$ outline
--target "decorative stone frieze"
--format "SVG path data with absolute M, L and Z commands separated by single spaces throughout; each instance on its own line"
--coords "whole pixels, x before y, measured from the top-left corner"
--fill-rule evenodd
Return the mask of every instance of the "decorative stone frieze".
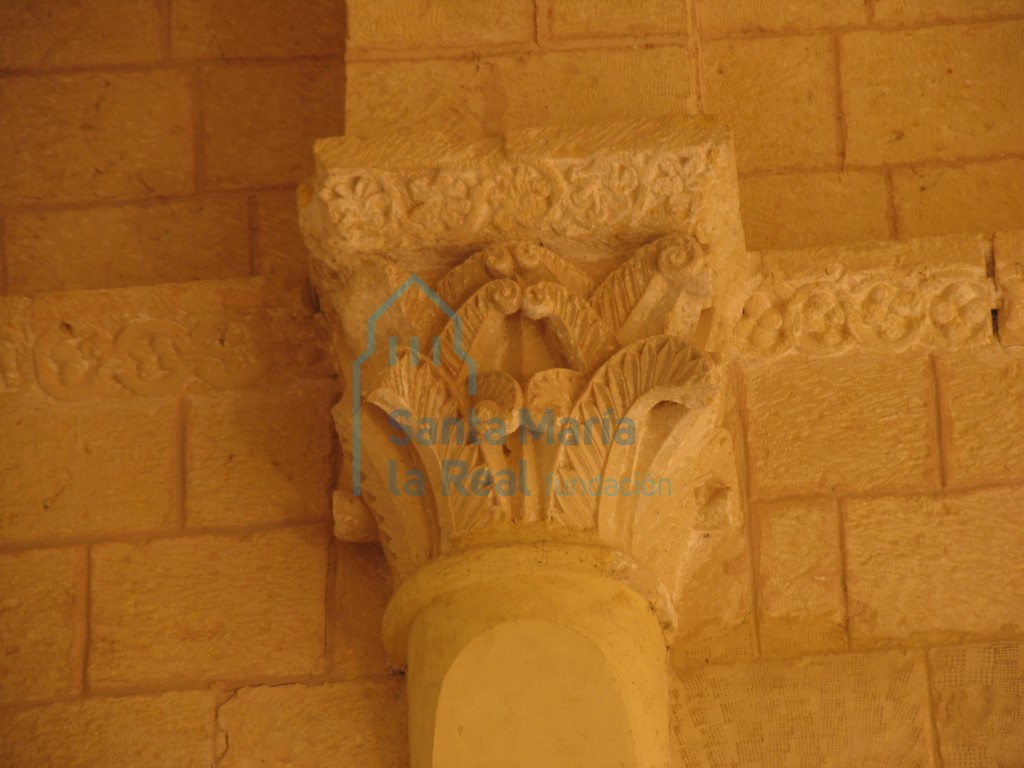
M 996 306 L 996 289 L 988 273 L 989 245 L 980 237 L 958 236 L 917 240 L 907 243 L 883 243 L 763 254 L 761 282 L 745 303 L 742 317 L 735 326 L 732 341 L 736 354 L 760 357 L 793 354 L 828 356 L 859 350 L 898 352 L 914 347 L 954 348 L 984 346 L 994 342 L 992 311 Z
M 305 379 L 329 376 L 324 330 L 316 325 L 298 289 L 267 279 L 258 279 L 54 294 L 33 299 L 13 297 L 0 300 L 0 394 L 38 389 L 60 400 L 77 400 L 100 397 L 167 396 L 201 388 L 240 389 L 254 385 L 275 371 Z
M 840 354 L 855 348 L 897 352 L 913 346 L 953 347 L 986 345 L 993 341 L 991 312 L 995 301 L 995 290 L 989 279 L 965 269 L 921 269 L 915 270 L 893 269 L 848 273 L 838 269 L 825 276 L 783 281 L 766 280 L 745 303 L 743 316 L 736 326 L 734 342 L 739 353 L 760 356 L 797 352 L 818 356 Z

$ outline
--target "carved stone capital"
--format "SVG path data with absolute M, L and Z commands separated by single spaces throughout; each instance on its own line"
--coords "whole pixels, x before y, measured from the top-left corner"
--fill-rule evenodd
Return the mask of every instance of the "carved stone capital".
M 354 488 L 370 505 L 398 582 L 437 558 L 469 547 L 545 539 L 595 543 L 621 553 L 624 570 L 644 575 L 667 628 L 672 626 L 688 517 L 700 513 L 691 478 L 701 454 L 715 451 L 723 418 L 721 362 L 746 295 L 749 272 L 740 232 L 732 152 L 725 135 L 707 122 L 664 120 L 565 130 L 524 130 L 498 139 L 457 146 L 434 134 L 374 141 L 340 138 L 317 143 L 317 176 L 300 191 L 302 220 L 313 259 L 314 282 L 332 330 L 337 367 L 349 385 L 335 412 Z
M 575 710 L 560 724 L 559 706 L 573 707 L 573 685 L 554 691 L 569 655 L 588 684 L 598 732 L 571 738 L 580 765 L 596 764 L 588 751 L 600 746 L 602 763 L 654 767 L 667 765 L 665 649 L 687 574 L 708 556 L 704 528 L 741 526 L 724 362 L 752 280 L 741 234 L 733 155 L 725 134 L 704 120 L 661 120 L 580 128 L 518 131 L 493 140 L 457 145 L 436 134 L 365 141 L 341 137 L 317 143 L 317 175 L 300 190 L 300 210 L 320 303 L 332 335 L 335 363 L 347 386 L 334 412 L 345 458 L 342 479 L 371 510 L 398 587 L 385 617 L 385 644 L 395 665 L 408 667 L 413 765 L 547 764 L 533 748 L 489 758 L 528 727 L 539 744 L 561 742 L 588 720 Z M 490 673 L 491 696 L 506 697 L 511 713 L 472 730 L 474 677 L 464 676 L 465 665 L 488 668 L 493 653 L 519 660 L 507 673 Z M 352 500 L 341 493 L 335 511 L 338 531 L 366 537 Z M 535 723 L 532 699 L 546 689 L 546 719 Z

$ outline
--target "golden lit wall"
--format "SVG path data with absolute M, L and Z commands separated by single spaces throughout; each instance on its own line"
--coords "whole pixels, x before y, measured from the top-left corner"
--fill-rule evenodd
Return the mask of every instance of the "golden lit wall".
M 273 320 L 270 305 L 309 318 L 298 288 L 306 260 L 295 219 L 294 186 L 311 168 L 311 140 L 344 131 L 364 136 L 395 127 L 433 127 L 472 136 L 518 125 L 689 112 L 717 115 L 732 126 L 738 151 L 743 218 L 750 249 L 781 249 L 964 233 L 932 244 L 946 256 L 987 259 L 994 232 L 1024 228 L 1024 2 L 1017 0 L 597 0 L 351 0 L 227 0 L 4 0 L 0 5 L 0 435 L 0 765 L 130 766 L 404 765 L 402 679 L 387 675 L 377 631 L 389 587 L 379 548 L 332 541 L 329 520 L 337 460 L 327 408 L 337 392 L 326 370 L 294 357 L 313 332 L 294 319 Z M 945 355 L 869 356 L 745 368 L 738 380 L 745 414 L 752 536 L 718 574 L 705 574 L 675 653 L 677 731 L 686 766 L 875 765 L 981 768 L 1024 765 L 1024 359 L 1019 349 Z M 179 324 L 161 348 L 143 322 Z M 206 350 L 184 374 L 174 357 L 185 347 Z M 18 350 L 37 338 L 54 339 L 40 359 Z M 89 360 L 113 360 L 92 380 Z M 873 413 L 871 430 L 858 432 L 864 410 Z M 144 384 L 128 375 L 150 365 Z

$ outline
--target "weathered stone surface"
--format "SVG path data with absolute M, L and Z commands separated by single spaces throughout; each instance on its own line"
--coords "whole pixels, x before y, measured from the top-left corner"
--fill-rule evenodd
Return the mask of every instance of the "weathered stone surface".
M 1024 493 L 1019 486 L 933 496 L 889 497 L 845 500 L 847 583 L 851 640 L 855 646 L 944 642 L 970 636 L 992 637 L 1005 632 L 1019 634 L 1024 626 L 1024 582 L 1020 577 L 1020 553 L 1024 544 L 1024 531 L 1019 523 Z
M 861 353 L 835 358 L 756 363 L 745 367 L 746 409 L 752 495 L 757 499 L 851 491 L 931 488 L 939 482 L 934 418 L 935 408 L 929 361 L 924 354 L 884 355 Z
M 386 561 L 378 545 L 339 543 L 334 544 L 335 557 L 334 586 L 328 606 L 329 636 L 331 640 L 330 657 L 330 671 L 333 678 L 347 679 L 386 673 L 387 667 L 381 635 L 384 611 L 392 592 L 392 584 Z
M 679 675 L 673 701 L 676 730 L 686 768 L 728 766 L 759 768 L 770 765 L 832 765 L 839 766 L 898 765 L 916 768 L 930 768 L 926 671 L 922 654 L 894 653 L 830 655 L 793 660 L 695 668 Z
M 246 768 L 257 765 L 348 765 L 369 768 L 405 768 L 408 764 L 403 677 L 392 677 L 311 686 L 299 685 L 242 688 L 218 708 L 218 765 L 224 768 Z
M 747 246 L 752 250 L 815 247 L 862 241 L 883 240 L 890 238 L 886 182 L 883 174 L 852 172 L 815 172 L 743 177 L 740 181 L 742 214 Z
M 225 393 L 190 398 L 185 427 L 185 526 L 192 527 L 242 525 L 280 520 L 329 519 L 333 475 L 333 431 L 329 411 L 337 397 L 332 382 L 301 382 L 288 387 L 262 388 L 255 392 Z
M 195 200 L 113 208 L 96 208 L 58 212 L 8 216 L 5 227 L 9 293 L 28 295 L 48 291 L 99 288 L 249 276 L 251 259 L 248 252 L 246 202 L 242 197 L 213 197 Z
M 271 274 L 297 280 L 309 280 L 308 254 L 299 229 L 295 189 L 290 189 L 259 193 L 251 197 L 252 215 L 252 240 L 254 271 L 258 274 Z
M 84 548 L 60 548 L 31 550 L 0 555 L 0 581 L 4 593 L 0 600 L 0 703 L 31 700 L 76 693 L 80 688 L 85 629 L 84 593 L 86 557 Z
M 991 313 L 998 303 L 993 284 L 988 274 L 988 243 L 978 236 L 921 239 L 907 244 L 879 243 L 859 246 L 761 253 L 763 280 L 746 302 L 744 313 L 735 326 L 732 344 L 743 354 L 761 356 L 799 352 L 818 357 L 836 355 L 857 349 L 896 352 L 925 347 L 982 347 L 995 345 Z
M 483 57 L 472 60 L 357 61 L 347 65 L 346 134 L 353 136 L 372 136 L 398 129 L 433 129 L 459 136 L 478 137 L 513 128 L 627 119 L 639 114 L 653 117 L 685 113 L 689 96 L 688 51 L 683 45 L 632 49 L 613 49 Z
M 203 0 L 175 0 L 170 7 L 172 56 L 192 58 L 278 57 L 339 54 L 345 49 L 345 8 L 343 0 L 304 0 L 300 5 L 275 0 L 230 0 L 212 3 Z
M 158 7 L 147 0 L 113 0 L 101 4 L 95 3 L 65 4 L 55 0 L 8 0 L 0 6 L 0 69 L 17 69 L 107 65 L 154 61 L 160 57 L 160 16 Z
M 931 682 L 935 697 L 935 717 L 942 764 L 945 768 L 975 768 L 979 766 L 1013 766 L 1024 753 L 1024 729 L 1020 728 L 1024 695 L 1024 647 L 1020 641 L 933 649 L 929 652 L 931 668 Z
M 177 488 L 179 475 L 177 439 L 177 411 L 175 403 L 56 404 L 39 397 L 18 399 L 0 412 L 0 542 L 8 544 L 84 539 L 129 532 L 160 532 L 176 527 L 178 514 Z
M 896 210 L 900 237 L 911 238 L 958 232 L 983 233 L 990 237 L 996 231 L 1024 227 L 1024 160 L 1012 159 L 957 167 L 914 165 L 913 169 L 897 169 L 893 173 Z
M 709 44 L 703 47 L 703 66 L 706 94 L 706 110 L 728 124 L 733 130 L 739 171 L 772 170 L 802 166 L 816 168 L 836 165 L 838 158 L 835 109 L 836 103 L 832 40 L 827 36 L 770 38 L 759 40 L 728 40 Z
M 995 279 L 1000 295 L 998 319 L 998 333 L 1000 341 L 1004 346 L 1024 346 L 1024 230 L 1012 232 L 998 233 L 994 239 L 995 263 Z
M 529 0 L 493 0 L 487 3 L 461 2 L 432 3 L 419 0 L 414 4 L 401 0 L 377 0 L 373 2 L 353 2 L 348 9 L 348 37 L 349 51 L 364 49 L 416 49 L 482 47 L 505 44 L 533 42 L 535 5 Z
M 931 272 L 950 273 L 969 278 L 981 285 L 989 283 L 987 272 L 990 249 L 989 241 L 979 235 L 949 235 L 940 237 L 920 238 L 905 242 L 883 241 L 807 249 L 767 251 L 761 254 L 762 272 L 776 280 L 822 279 L 835 273 L 883 273 L 892 278 Z
M 623 37 L 641 37 L 648 39 L 669 35 L 682 36 L 688 33 L 687 4 L 664 0 L 643 0 L 633 3 L 622 3 L 615 0 L 553 0 L 547 6 L 547 34 L 551 40 L 572 40 Z
M 746 492 L 741 462 L 734 457 L 742 455 L 741 431 L 733 390 L 731 386 L 726 392 L 726 413 L 724 424 L 734 444 L 714 443 L 691 465 L 690 474 L 672 479 L 705 498 L 688 539 L 681 582 L 684 586 L 677 603 L 678 629 L 670 651 L 670 662 L 675 667 L 742 661 L 756 658 L 755 602 L 750 539 L 743 502 Z M 666 496 L 650 512 L 669 518 L 678 513 L 679 497 Z
M 0 712 L 0 762 L 7 768 L 39 768 L 43 766 L 60 766 L 64 768 L 92 768 L 111 765 L 142 766 L 161 768 L 208 765 L 212 756 L 214 693 L 206 691 L 185 691 L 150 695 L 90 698 L 83 701 L 57 703 L 31 709 Z
M 38 389 L 57 399 L 74 401 L 100 397 L 110 398 L 175 396 L 187 391 L 246 388 L 267 380 L 325 378 L 329 372 L 325 365 L 325 333 L 314 324 L 310 307 L 301 287 L 277 278 L 198 282 L 128 289 L 47 294 L 30 301 L 24 298 L 0 299 L 0 392 L 30 392 Z
M 324 607 L 327 570 L 327 538 L 322 524 L 237 536 L 198 536 L 142 543 L 94 545 L 92 556 L 90 654 L 88 676 L 93 690 L 145 684 L 181 684 L 181 680 L 246 679 L 309 675 L 324 670 Z
M 971 0 L 967 3 L 962 0 L 874 0 L 874 19 L 876 23 L 893 24 L 992 18 L 1018 16 L 1024 12 L 1024 3 L 1019 0 Z
M 697 0 L 702 31 L 710 38 L 732 34 L 813 30 L 865 23 L 865 4 L 859 0 L 836 0 L 826 3 L 815 0 L 793 0 L 783 3 L 764 2 L 760 0 L 731 0 L 727 3 L 716 0 Z
M 204 144 L 206 182 L 217 188 L 295 184 L 312 169 L 308 149 L 317 138 L 339 134 L 344 124 L 345 75 L 342 61 L 300 61 L 283 64 L 241 64 L 206 68 L 204 72 Z M 238 125 L 254 126 L 253 130 L 239 131 Z M 275 108 L 268 111 L 267 104 L 274 104 Z
M 996 25 L 950 26 L 893 32 L 856 32 L 843 35 L 840 40 L 843 101 L 848 128 L 847 162 L 867 165 L 935 159 L 948 160 L 1024 152 L 1024 134 L 1014 116 L 1024 111 L 1024 78 L 1020 78 L 1020 40 L 1024 33 L 1024 20 Z
M 0 165 L 5 169 L 0 179 L 0 203 L 9 205 L 152 196 L 191 193 L 194 169 L 190 82 L 186 73 L 174 70 L 11 77 L 0 78 L 0 133 L 6 138 L 0 145 Z
M 810 500 L 805 502 L 767 503 L 755 505 L 752 511 L 757 525 L 759 627 L 762 653 L 767 656 L 793 656 L 813 652 L 845 649 L 847 645 L 842 555 L 837 504 L 830 500 Z
M 1007 352 L 995 351 L 956 355 L 943 355 L 936 359 L 943 401 L 943 441 L 948 482 L 953 486 L 996 481 L 1004 481 L 1024 478 L 1024 350 L 1011 347 Z

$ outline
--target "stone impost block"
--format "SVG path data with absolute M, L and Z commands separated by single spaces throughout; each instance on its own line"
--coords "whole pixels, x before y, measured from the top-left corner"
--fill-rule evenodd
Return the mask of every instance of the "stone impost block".
M 355 61 L 347 65 L 345 129 L 348 135 L 376 136 L 402 128 L 409 131 L 432 129 L 474 139 L 502 131 L 541 125 L 577 125 L 584 122 L 686 114 L 690 95 L 689 50 L 685 45 L 677 45 L 615 48 L 497 55 L 455 60 Z
M 330 514 L 334 436 L 329 410 L 338 397 L 332 381 L 297 382 L 287 387 L 262 387 L 256 390 L 190 397 L 185 426 L 185 525 L 191 527 L 243 525 L 281 520 L 327 519 Z
M 1024 644 L 1016 641 L 955 647 L 937 648 L 929 651 L 938 743 L 944 767 L 950 768 L 972 768 L 979 765 L 1014 765 L 1024 753 L 1024 729 L 1020 728 L 1022 701 L 1024 697 Z
M 7 703 L 42 699 L 76 693 L 80 688 L 85 638 L 85 590 L 87 561 L 84 547 L 31 550 L 0 555 L 0 584 L 4 585 L 0 602 L 0 702 Z
M 1020 522 L 1023 492 L 1019 486 L 934 496 L 886 497 L 846 500 L 845 507 L 850 633 L 854 646 L 941 643 L 968 637 L 1018 636 L 1024 626 L 1024 583 L 1020 576 L 1020 553 L 1024 544 L 1024 534 Z
M 192 95 L 188 73 L 174 69 L 143 72 L 117 72 L 5 77 L 0 82 L 0 134 L 6 138 L 0 145 L 0 205 L 23 205 L 186 194 L 193 191 Z
M 950 233 L 982 233 L 990 237 L 994 232 L 1024 227 L 1024 160 L 1009 159 L 954 167 L 916 164 L 911 168 L 892 171 L 897 220 L 900 238 L 911 238 Z
M 748 247 L 752 250 L 807 248 L 889 239 L 887 182 L 882 174 L 851 172 L 816 172 L 747 176 L 740 180 L 740 189 L 743 223 Z
M 703 46 L 703 61 L 707 111 L 728 123 L 734 132 L 739 171 L 774 170 L 796 167 L 837 167 L 839 162 L 835 108 L 836 100 L 832 39 L 827 36 L 800 36 L 750 40 L 740 39 L 715 42 Z
M 865 20 L 865 4 L 859 0 L 836 0 L 826 3 L 815 0 L 793 0 L 783 3 L 763 2 L 759 0 L 732 0 L 726 3 L 715 0 L 695 0 L 698 4 L 702 32 L 711 37 L 772 32 L 808 31 L 863 24 Z
M 818 358 L 869 349 L 881 352 L 902 352 L 918 348 L 946 348 L 995 346 L 991 311 L 997 307 L 996 289 L 988 274 L 989 244 L 979 236 L 952 236 L 899 243 L 876 243 L 830 248 L 761 253 L 763 282 L 748 300 L 742 317 L 734 329 L 733 344 L 746 355 L 775 356 L 799 352 Z
M 767 656 L 794 656 L 816 651 L 841 650 L 847 647 L 842 549 L 837 504 L 831 500 L 811 500 L 803 502 L 767 503 L 755 505 L 753 512 L 757 522 L 757 541 L 759 592 L 758 597 L 759 625 L 762 653 Z
M 8 216 L 5 224 L 8 292 L 25 295 L 51 291 L 102 288 L 248 276 L 251 268 L 247 244 L 246 200 L 240 196 L 203 198 L 189 201 Z
M 943 403 L 942 433 L 947 474 L 950 485 L 959 486 L 1024 479 L 1024 349 L 1010 346 L 1006 351 L 998 349 L 958 355 L 946 354 L 937 358 L 937 369 Z
M 868 31 L 845 34 L 840 39 L 842 95 L 848 129 L 847 161 L 862 166 L 936 159 L 949 160 L 1021 153 L 1024 149 L 1024 134 L 1016 117 L 1024 110 L 1024 79 L 1020 75 L 1022 65 L 1020 41 L 1024 35 L 1024 20 L 994 24 L 943 26 L 904 31 Z
M 341 54 L 345 46 L 345 3 L 341 0 L 306 0 L 299 5 L 273 0 L 230 0 L 214 3 L 203 0 L 177 0 L 170 6 L 171 52 L 175 58 L 197 58 L 286 57 Z
M 678 738 L 690 766 L 706 768 L 728 765 L 743 768 L 762 768 L 767 765 L 887 765 L 892 763 L 919 768 L 931 767 L 926 663 L 922 653 L 895 652 L 871 654 L 839 654 L 790 660 L 694 668 L 680 674 L 674 693 L 673 707 Z
M 153 768 L 176 768 L 210 764 L 214 724 L 214 694 L 209 691 L 177 691 L 160 694 L 111 697 L 93 697 L 82 701 L 62 702 L 29 709 L 0 711 L 0 762 L 7 768 L 37 768 L 41 765 L 58 765 L 68 768 L 90 768 L 101 765 L 149 766 Z
M 295 184 L 310 171 L 309 147 L 317 138 L 338 134 L 344 124 L 345 86 L 344 66 L 340 59 L 331 61 L 308 61 L 210 66 L 203 71 L 205 181 L 212 187 L 221 189 Z
M 218 708 L 218 764 L 224 768 L 248 768 L 255 765 L 291 762 L 298 765 L 347 765 L 380 768 L 407 768 L 408 757 L 403 677 L 380 677 L 351 682 L 314 685 L 291 685 L 242 688 Z
M 939 483 L 934 400 L 931 368 L 926 354 L 899 355 L 856 354 L 835 358 L 754 363 L 744 371 L 752 496 L 757 499 L 797 495 L 817 495 L 837 492 L 931 488 Z
M 0 5 L 0 69 L 35 69 L 98 66 L 154 62 L 160 57 L 160 9 L 146 0 L 111 0 L 102 4 L 63 5 L 31 0 L 10 0 Z
M 201 683 L 215 679 L 258 679 L 307 676 L 324 671 L 324 611 L 327 574 L 327 539 L 322 524 L 282 529 L 242 536 L 200 536 L 136 543 L 95 545 L 92 552 L 89 679 L 93 689 L 111 689 L 142 685 L 180 685 L 183 679 Z

